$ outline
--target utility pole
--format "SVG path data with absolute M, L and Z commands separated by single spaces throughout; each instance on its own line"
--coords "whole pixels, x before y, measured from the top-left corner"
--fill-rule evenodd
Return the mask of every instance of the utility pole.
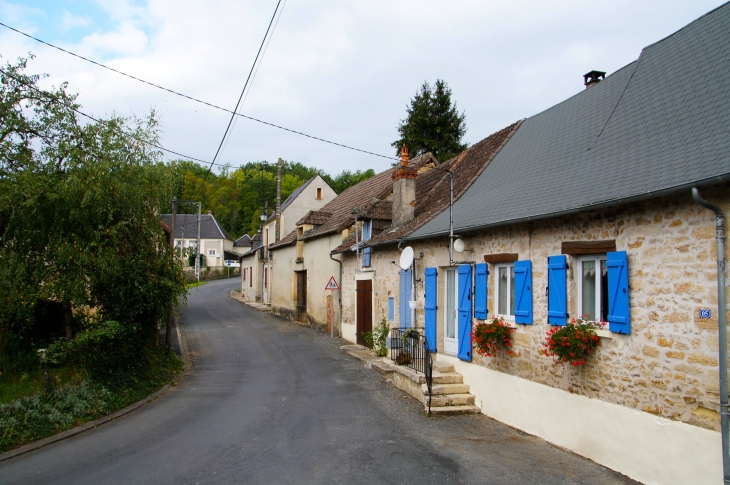
M 281 192 L 282 170 L 282 160 L 280 157 L 278 160 L 277 185 L 276 214 L 275 242 L 280 240 L 281 233 L 280 226 L 281 204 Z
M 195 270 L 196 276 L 198 283 L 200 280 L 200 271 L 201 239 L 201 214 L 202 202 L 197 202 L 198 207 L 197 216 L 197 243 L 195 265 Z
M 172 221 L 170 241 L 172 251 L 173 259 L 175 256 L 175 232 L 177 209 L 177 201 L 176 197 L 173 197 L 172 202 Z M 171 328 L 174 322 L 174 318 L 175 302 L 171 302 L 170 310 L 166 327 L 166 336 L 165 343 L 166 349 L 170 350 L 171 340 Z

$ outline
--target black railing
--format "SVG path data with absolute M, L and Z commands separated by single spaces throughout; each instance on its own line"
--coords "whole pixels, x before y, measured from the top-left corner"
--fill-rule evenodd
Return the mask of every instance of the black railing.
M 418 372 L 424 373 L 429 396 L 428 407 L 428 413 L 430 417 L 432 385 L 433 361 L 426 337 L 413 328 L 391 328 L 391 335 L 390 347 L 391 355 L 391 360 L 397 364 L 406 366 Z

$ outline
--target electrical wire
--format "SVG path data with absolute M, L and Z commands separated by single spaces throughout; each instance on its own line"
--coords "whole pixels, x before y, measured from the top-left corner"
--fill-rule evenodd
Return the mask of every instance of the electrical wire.
M 173 90 L 145 80 L 118 70 L 90 59 L 67 50 L 42 40 L 12 27 L 0 21 L 0 25 L 19 34 L 45 45 L 103 68 L 137 81 L 198 103 L 262 124 L 278 129 L 336 146 L 374 156 L 391 160 L 397 160 L 397 157 L 388 156 L 342 144 L 285 127 L 250 116 L 235 112 L 228 109 Z

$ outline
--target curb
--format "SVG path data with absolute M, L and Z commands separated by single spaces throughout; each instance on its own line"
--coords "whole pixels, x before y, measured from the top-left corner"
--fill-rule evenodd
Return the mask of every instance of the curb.
M 77 435 L 107 423 L 132 412 L 155 400 L 159 397 L 164 394 L 172 387 L 176 386 L 189 370 L 186 342 L 180 331 L 179 322 L 177 320 L 178 336 L 181 342 L 181 350 L 183 355 L 180 356 L 184 362 L 183 370 L 173 378 L 171 384 L 168 384 L 159 390 L 144 398 L 124 408 L 104 417 L 95 420 L 57 434 L 0 454 L 0 463 L 7 460 Z

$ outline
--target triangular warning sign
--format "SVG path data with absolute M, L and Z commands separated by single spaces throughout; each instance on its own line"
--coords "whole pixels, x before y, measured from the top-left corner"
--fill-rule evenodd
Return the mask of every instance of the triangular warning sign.
M 339 290 L 340 288 L 337 283 L 333 275 L 328 282 L 325 288 L 325 290 Z

